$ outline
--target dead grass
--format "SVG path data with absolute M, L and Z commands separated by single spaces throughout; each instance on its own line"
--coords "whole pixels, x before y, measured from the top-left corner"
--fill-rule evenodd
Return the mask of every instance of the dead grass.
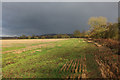
M 18 40 L 14 39 L 16 40 L 2 40 L 2 47 L 11 47 L 13 43 L 14 44 L 30 44 L 39 43 L 48 42 L 52 42 L 64 40 L 68 40 L 66 39 L 16 39 Z
M 19 54 L 19 53 L 25 52 L 25 51 L 33 50 L 33 49 L 37 49 L 37 48 L 46 47 L 46 46 L 51 46 L 51 47 L 54 47 L 54 43 L 44 43 L 44 42 L 56 42 L 57 41 L 65 40 L 65 39 L 22 39 L 22 40 L 20 39 L 19 40 L 2 40 L 2 48 L 6 48 L 6 47 L 20 47 L 20 46 L 24 46 L 25 45 L 25 48 L 15 49 L 15 50 L 7 50 L 7 51 L 3 51 L 2 54 L 5 54 L 5 53 L 15 53 L 16 54 L 16 53 Z M 32 44 L 38 44 L 33 46 Z M 41 45 L 40 43 L 42 43 Z M 22 43 L 23 45 L 21 45 Z M 43 43 L 44 43 L 44 44 Z M 20 45 L 19 44 L 20 44 Z

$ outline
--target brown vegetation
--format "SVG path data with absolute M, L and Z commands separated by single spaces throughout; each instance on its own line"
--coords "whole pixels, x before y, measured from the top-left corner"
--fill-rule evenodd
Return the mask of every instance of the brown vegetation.
M 60 70 L 61 73 L 62 71 L 65 72 L 70 72 L 71 73 L 70 77 L 69 75 L 66 77 L 67 79 L 72 78 L 79 78 L 77 79 L 83 78 L 87 78 L 87 69 L 86 64 L 85 60 L 86 62 L 86 57 L 79 59 L 74 59 L 73 61 L 73 59 L 68 62 L 65 63 Z M 70 67 L 71 67 L 71 68 L 70 69 Z

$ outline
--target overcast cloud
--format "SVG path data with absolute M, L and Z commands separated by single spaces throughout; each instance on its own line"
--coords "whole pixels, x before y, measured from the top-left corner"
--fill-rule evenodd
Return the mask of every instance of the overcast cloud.
M 2 2 L 118 2 L 120 0 L 2 0 Z
M 78 29 L 79 30 L 81 31 L 90 29 L 89 28 L 89 26 L 87 24 L 89 18 L 93 16 L 103 16 L 107 18 L 109 22 L 117 22 L 118 12 L 118 3 L 116 2 L 102 2 L 104 3 L 96 2 L 95 3 L 91 2 L 86 3 L 80 2 L 73 2 L 69 3 L 61 2 L 63 3 L 57 2 L 50 2 L 52 3 L 46 2 L 47 3 L 39 2 L 7 2 L 3 2 L 2 5 L 2 27 L 3 35 L 20 35 L 24 34 L 28 35 L 37 34 L 39 35 L 44 34 L 48 34 L 57 33 L 55 34 L 62 33 L 73 33 L 73 31 Z

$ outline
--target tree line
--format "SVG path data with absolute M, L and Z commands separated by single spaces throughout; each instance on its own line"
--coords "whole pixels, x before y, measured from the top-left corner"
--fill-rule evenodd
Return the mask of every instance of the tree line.
M 120 31 L 120 18 L 118 18 L 118 22 L 115 23 L 107 22 L 107 18 L 103 17 L 91 17 L 90 19 L 89 17 L 88 24 L 90 25 L 90 29 L 88 30 L 86 35 L 88 36 L 86 37 L 101 39 L 101 38 L 104 39 L 111 39 L 118 40 L 120 36 L 119 37 Z
M 55 38 L 53 39 L 60 38 L 78 38 L 85 37 L 84 34 L 84 32 L 80 32 L 79 30 L 76 30 L 72 33 L 74 34 L 53 34 L 39 35 L 35 35 L 29 36 L 31 35 L 26 36 L 28 35 L 23 35 L 17 38 L 22 39 L 48 39 Z
M 118 18 L 118 22 L 114 23 L 108 22 L 107 18 L 105 17 L 99 16 L 101 17 L 93 17 L 89 18 L 88 23 L 88 24 L 90 27 L 91 28 L 87 31 L 80 32 L 79 30 L 76 30 L 72 33 L 74 34 L 57 34 L 51 35 L 53 34 L 41 35 L 35 35 L 29 36 L 31 35 L 26 36 L 28 35 L 23 35 L 18 38 L 21 39 L 42 39 L 57 38 L 91 38 L 102 39 L 100 38 L 105 39 L 111 39 L 118 40 L 120 36 L 119 37 L 120 31 L 120 18 Z

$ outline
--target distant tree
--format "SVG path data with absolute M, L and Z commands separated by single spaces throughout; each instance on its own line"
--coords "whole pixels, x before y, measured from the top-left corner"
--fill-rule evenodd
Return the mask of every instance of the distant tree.
M 35 36 L 34 39 L 38 39 L 40 37 Z
M 65 35 L 61 35 L 61 38 L 65 38 Z
M 74 37 L 79 38 L 81 37 L 81 34 L 79 30 L 75 30 L 73 33 Z
M 41 36 L 41 39 L 45 39 L 46 37 L 45 36 Z
M 74 34 L 70 34 L 68 35 L 70 38 L 74 38 Z
M 70 38 L 70 36 L 66 34 L 65 35 L 66 38 Z
M 31 39 L 31 36 L 29 34 L 28 39 Z
M 26 35 L 23 35 L 19 37 L 22 39 L 26 39 L 27 38 Z
M 62 38 L 62 34 L 57 34 L 57 38 Z
M 120 16 L 118 19 L 118 23 L 120 23 Z
M 66 34 L 63 34 L 62 37 L 65 38 L 70 38 L 70 36 Z
M 106 37 L 107 38 L 116 39 L 116 41 L 119 37 L 119 32 L 118 23 L 113 23 L 115 24 L 110 24 L 107 26 Z
M 118 34 L 118 39 L 120 42 L 120 16 L 118 19 L 118 27 L 119 33 L 118 31 L 119 36 Z
M 81 37 L 84 38 L 86 34 L 87 34 L 85 30 L 83 30 L 81 34 Z
M 33 34 L 31 38 L 34 39 L 35 35 Z
M 46 39 L 47 38 L 52 38 L 52 35 L 47 35 Z
M 53 38 L 57 38 L 57 35 L 54 35 Z

